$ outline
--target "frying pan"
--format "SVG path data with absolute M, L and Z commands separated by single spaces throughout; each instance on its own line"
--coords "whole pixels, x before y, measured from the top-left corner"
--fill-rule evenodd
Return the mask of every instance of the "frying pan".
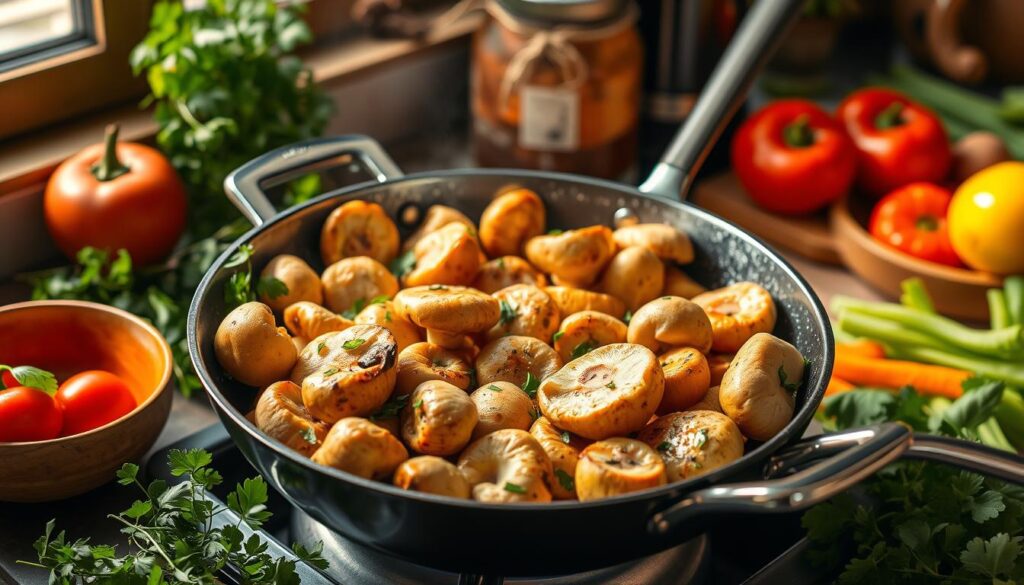
M 794 445 L 811 420 L 823 396 L 833 360 L 833 339 L 825 311 L 805 280 L 773 250 L 734 225 L 679 200 L 721 129 L 740 103 L 751 80 L 801 8 L 804 0 L 763 0 L 755 3 L 681 130 L 649 178 L 639 188 L 567 174 L 518 170 L 453 170 L 404 176 L 377 143 L 365 137 L 347 136 L 310 141 L 275 150 L 244 165 L 225 179 L 226 192 L 255 227 L 237 241 L 215 262 L 202 281 L 190 306 L 188 329 L 191 358 L 219 416 L 244 455 L 277 491 L 319 522 L 353 540 L 414 563 L 463 574 L 464 583 L 495 582 L 497 576 L 537 576 L 572 573 L 610 565 L 659 552 L 696 535 L 725 514 L 782 512 L 804 508 L 841 492 L 902 455 L 942 459 L 1012 479 L 1024 474 L 1019 460 L 992 450 L 933 438 L 914 438 L 907 428 L 894 424 L 826 436 Z M 550 225 L 566 228 L 612 223 L 627 216 L 646 222 L 666 222 L 686 232 L 694 243 L 696 259 L 686 270 L 705 285 L 716 287 L 745 279 L 762 284 L 775 298 L 779 314 L 775 334 L 792 342 L 810 362 L 792 421 L 769 442 L 749 444 L 745 455 L 737 461 L 691 480 L 605 500 L 540 504 L 497 505 L 406 491 L 316 464 L 260 432 L 244 415 L 253 406 L 255 391 L 232 380 L 217 363 L 212 345 L 216 328 L 228 311 L 222 289 L 232 270 L 223 268 L 229 256 L 245 243 L 254 247 L 256 267 L 283 252 L 317 262 L 320 229 L 329 212 L 345 201 L 361 199 L 381 204 L 407 234 L 416 226 L 403 223 L 410 207 L 421 210 L 438 202 L 477 218 L 491 195 L 513 185 L 530 188 L 545 200 Z M 361 164 L 376 180 L 325 194 L 278 214 L 264 192 L 266 185 L 339 164 Z

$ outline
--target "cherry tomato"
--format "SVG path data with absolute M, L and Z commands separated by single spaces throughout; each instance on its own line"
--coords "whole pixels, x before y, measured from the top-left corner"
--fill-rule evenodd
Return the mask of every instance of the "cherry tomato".
M 64 410 L 64 425 L 62 434 L 66 436 L 82 433 L 99 427 L 118 419 L 132 411 L 136 407 L 137 403 L 128 386 L 120 377 L 106 371 L 90 370 L 74 375 L 63 383 L 58 390 L 55 398 Z
M 0 442 L 42 441 L 59 437 L 63 422 L 62 410 L 52 397 L 40 390 L 23 386 L 15 386 L 10 388 L 0 391 Z

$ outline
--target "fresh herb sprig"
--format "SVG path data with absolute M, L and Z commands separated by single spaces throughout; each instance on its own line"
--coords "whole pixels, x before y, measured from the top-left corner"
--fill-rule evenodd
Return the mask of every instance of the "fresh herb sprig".
M 237 524 L 215 522 L 225 510 L 204 495 L 223 481 L 221 475 L 210 467 L 211 454 L 201 450 L 172 450 L 168 457 L 172 475 L 186 478 L 173 486 L 160 479 L 143 486 L 138 477 L 139 466 L 126 463 L 117 473 L 118 484 L 138 486 L 140 497 L 128 509 L 107 517 L 120 524 L 129 542 L 129 553 L 119 556 L 117 547 L 90 543 L 88 539 L 69 540 L 63 531 L 55 534 L 55 519 L 47 523 L 44 535 L 34 543 L 39 562 L 18 562 L 50 570 L 50 583 L 62 585 L 85 583 L 109 583 L 129 585 L 212 585 L 219 582 L 218 574 L 229 566 L 237 568 L 242 582 L 248 585 L 299 585 L 295 561 L 271 556 L 257 535 L 244 536 L 241 523 L 255 530 L 269 519 L 267 484 L 259 477 L 243 480 L 227 497 L 227 507 L 241 518 Z M 292 548 L 298 558 L 322 570 L 328 565 L 321 555 L 322 543 L 309 550 L 295 543 Z

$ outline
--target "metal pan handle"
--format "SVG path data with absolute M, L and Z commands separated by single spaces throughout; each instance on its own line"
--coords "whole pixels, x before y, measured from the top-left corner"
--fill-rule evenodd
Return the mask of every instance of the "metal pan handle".
M 253 225 L 258 227 L 278 213 L 261 186 L 269 179 L 286 181 L 311 171 L 332 168 L 342 164 L 359 164 L 381 183 L 404 175 L 378 142 L 364 135 L 343 135 L 299 142 L 273 150 L 244 164 L 227 176 L 224 182 L 224 189 L 229 199 Z
M 674 199 L 686 196 L 694 177 L 721 133 L 743 101 L 754 78 L 774 51 L 803 8 L 805 0 L 769 0 L 755 2 L 743 21 L 699 95 L 693 109 L 650 175 L 639 187 L 640 191 Z
M 910 428 L 898 423 L 887 423 L 877 426 L 818 436 L 798 443 L 773 457 L 766 470 L 768 478 L 793 473 L 780 479 L 715 486 L 691 493 L 685 499 L 654 515 L 647 528 L 654 534 L 667 534 L 696 516 L 711 513 L 783 513 L 801 510 L 822 502 L 845 491 L 901 457 L 935 461 L 994 476 L 1013 483 L 1024 484 L 1024 459 L 1013 454 L 965 441 L 927 435 L 915 436 Z

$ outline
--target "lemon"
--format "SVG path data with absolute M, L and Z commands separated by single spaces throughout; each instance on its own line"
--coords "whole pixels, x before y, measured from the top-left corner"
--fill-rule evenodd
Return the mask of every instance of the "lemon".
M 1001 274 L 1024 273 L 1024 162 L 1003 162 L 984 169 L 969 178 L 956 190 L 948 211 L 948 229 L 953 248 L 965 263 L 976 269 Z

